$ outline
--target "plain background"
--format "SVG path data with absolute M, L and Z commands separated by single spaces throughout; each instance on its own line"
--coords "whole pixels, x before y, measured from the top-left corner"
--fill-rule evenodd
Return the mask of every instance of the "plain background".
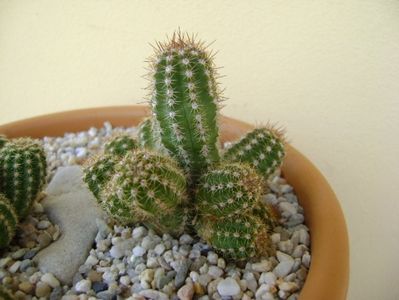
M 349 299 L 399 299 L 398 275 L 399 231 L 399 162 L 399 1 L 393 1 L 123 1 L 10 1 L 0 0 L 0 124 L 19 119 L 52 112 L 87 107 L 140 103 L 143 96 L 145 59 L 150 55 L 152 50 L 148 43 L 161 40 L 180 26 L 184 30 L 199 33 L 200 37 L 208 41 L 217 40 L 211 47 L 220 51 L 216 57 L 216 64 L 224 67 L 220 72 L 227 76 L 221 80 L 228 98 L 223 114 L 256 123 L 273 121 L 285 127 L 290 142 L 312 160 L 328 179 L 341 202 L 349 228 L 351 248 L 351 276 Z

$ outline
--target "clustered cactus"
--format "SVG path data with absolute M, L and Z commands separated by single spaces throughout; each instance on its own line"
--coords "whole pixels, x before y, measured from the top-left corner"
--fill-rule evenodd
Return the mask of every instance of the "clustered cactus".
M 26 217 L 34 201 L 38 196 L 44 186 L 46 178 L 46 159 L 44 150 L 40 144 L 29 138 L 20 138 L 9 140 L 4 136 L 0 136 L 0 248 L 6 247 L 13 238 L 18 221 Z
M 167 43 L 157 43 L 156 54 L 150 59 L 149 88 L 149 100 L 152 110 L 152 117 L 146 119 L 139 125 L 138 142 L 130 142 L 136 146 L 122 153 L 106 150 L 85 167 L 85 180 L 102 207 L 115 220 L 123 224 L 141 222 L 158 231 L 179 234 L 186 229 L 194 231 L 217 251 L 227 258 L 241 260 L 269 253 L 271 249 L 269 235 L 278 222 L 273 209 L 262 201 L 266 180 L 281 164 L 285 153 L 282 134 L 270 126 L 254 129 L 225 151 L 220 150 L 218 119 L 218 111 L 223 98 L 217 81 L 218 75 L 211 56 L 202 42 L 197 42 L 193 37 L 178 32 Z

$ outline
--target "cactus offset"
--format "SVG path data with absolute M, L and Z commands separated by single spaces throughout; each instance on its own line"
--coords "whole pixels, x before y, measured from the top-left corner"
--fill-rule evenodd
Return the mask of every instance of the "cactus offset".
M 150 150 L 158 151 L 166 154 L 167 150 L 163 146 L 161 140 L 160 131 L 157 126 L 158 122 L 153 118 L 146 118 L 140 123 L 138 127 L 138 131 L 139 143 L 142 148 L 146 148 Z
M 126 224 L 133 223 L 138 221 L 155 220 L 160 221 L 163 216 L 168 215 L 172 215 L 177 212 L 178 207 L 187 201 L 186 188 L 186 178 L 177 165 L 171 158 L 158 154 L 141 150 L 136 150 L 135 152 L 127 154 L 116 166 L 117 171 L 112 178 L 104 188 L 104 190 L 100 195 L 101 201 L 106 212 L 112 217 L 121 223 Z
M 104 149 L 104 153 L 116 156 L 122 156 L 131 151 L 137 148 L 138 148 L 138 143 L 134 138 L 127 134 L 120 134 L 122 135 L 117 135 L 112 138 L 105 144 Z
M 261 177 L 257 175 L 256 171 L 250 167 L 244 164 L 232 163 L 226 163 L 211 169 L 206 173 L 201 176 L 198 185 L 198 190 L 196 194 L 195 201 L 199 214 L 203 216 L 213 216 L 218 218 L 222 218 L 226 217 L 230 218 L 237 214 L 243 214 L 253 209 L 254 205 L 259 201 L 262 191 L 262 182 Z
M 258 201 L 254 206 L 252 212 L 253 215 L 259 217 L 267 227 L 269 232 L 272 232 L 274 228 L 275 227 L 279 225 L 279 216 L 278 212 L 276 208 L 270 204 L 267 204 L 262 201 Z
M 2 194 L 0 194 L 0 248 L 3 248 L 7 246 L 13 238 L 15 233 L 16 226 L 18 222 L 18 217 L 16 212 L 13 206 L 9 200 Z
M 156 54 L 151 60 L 149 95 L 154 117 L 159 124 L 162 142 L 165 147 L 177 160 L 193 182 L 203 173 L 209 165 L 219 161 L 217 116 L 218 106 L 221 96 L 216 79 L 217 75 L 214 66 L 211 55 L 207 53 L 201 42 L 195 42 L 193 38 L 178 33 L 173 35 L 172 39 L 166 43 L 159 43 Z
M 247 134 L 239 141 L 231 146 L 224 154 L 223 159 L 228 161 L 245 162 L 253 166 L 263 177 L 268 178 L 281 164 L 285 153 L 284 148 L 284 144 L 282 134 L 276 130 L 271 128 L 257 128 Z
M 29 138 L 19 138 L 10 141 L 3 146 L 0 150 L 0 180 L 2 184 L 1 190 L 11 202 L 15 208 L 19 217 L 22 218 L 26 216 L 34 200 L 38 195 L 46 181 L 46 159 L 44 151 L 41 145 L 37 142 Z
M 233 218 L 227 219 L 211 220 L 207 219 L 201 221 L 198 231 L 199 236 L 203 238 L 208 243 L 226 258 L 236 260 L 241 260 L 253 257 L 259 255 L 266 255 L 271 248 L 268 233 L 268 228 L 258 217 L 250 215 L 239 215 Z

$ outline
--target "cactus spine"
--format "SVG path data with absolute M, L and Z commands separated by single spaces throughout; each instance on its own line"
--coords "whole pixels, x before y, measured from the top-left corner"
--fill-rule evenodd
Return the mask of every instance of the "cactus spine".
M 151 60 L 150 85 L 150 100 L 154 116 L 159 124 L 162 142 L 171 155 L 176 158 L 182 167 L 190 176 L 193 181 L 211 164 L 219 161 L 217 116 L 218 106 L 221 97 L 216 80 L 217 75 L 213 63 L 212 58 L 205 50 L 202 44 L 195 41 L 191 38 L 178 33 L 173 35 L 172 39 L 164 44 L 158 44 L 158 49 L 155 55 Z
M 105 144 L 104 149 L 105 154 L 108 154 L 116 156 L 122 156 L 126 154 L 128 152 L 137 148 L 138 148 L 138 143 L 134 138 L 129 135 L 125 134 L 120 134 L 122 135 L 117 135 L 111 139 Z
M 230 218 L 238 214 L 243 214 L 253 209 L 254 205 L 259 201 L 262 191 L 262 180 L 252 168 L 244 164 L 230 163 L 226 163 L 210 170 L 199 178 L 198 190 L 196 194 L 195 201 L 198 211 L 201 216 L 207 216 L 219 218 Z
M 5 195 L 11 201 L 15 208 L 19 217 L 22 218 L 26 216 L 33 201 L 38 195 L 45 183 L 46 177 L 46 159 L 44 151 L 41 145 L 37 142 L 29 138 L 20 138 L 7 142 L 0 151 L 0 180 L 2 183 L 2 191 Z
M 138 131 L 139 143 L 141 147 L 147 149 L 161 152 L 166 154 L 167 152 L 162 143 L 161 140 L 160 130 L 158 126 L 158 122 L 153 118 L 145 118 L 139 125 Z
M 281 164 L 285 153 L 284 150 L 284 144 L 282 136 L 283 134 L 272 128 L 263 127 L 265 128 L 258 128 L 248 133 L 238 142 L 232 145 L 224 154 L 223 158 L 229 161 L 244 162 L 248 163 L 252 166 L 263 176 L 267 179 Z
M 16 226 L 18 222 L 18 217 L 16 212 L 13 206 L 7 198 L 2 194 L 0 194 L 0 248 L 3 248 L 7 246 L 13 238 L 15 233 Z

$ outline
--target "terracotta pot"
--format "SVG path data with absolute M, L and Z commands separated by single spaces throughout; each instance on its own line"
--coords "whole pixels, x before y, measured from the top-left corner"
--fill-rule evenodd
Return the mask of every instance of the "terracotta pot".
M 300 300 L 337 300 L 346 298 L 349 278 L 349 248 L 347 230 L 343 214 L 336 197 L 326 180 L 313 164 L 292 146 L 288 145 L 287 153 L 282 170 L 285 178 L 294 187 L 300 203 L 304 207 L 306 224 L 310 227 L 311 236 L 311 252 L 312 258 L 309 273 L 300 295 Z M 10 137 L 26 136 L 37 137 L 62 135 L 66 132 L 74 132 L 88 129 L 91 126 L 101 127 L 104 121 L 108 120 L 115 126 L 129 126 L 136 125 L 144 116 L 148 115 L 148 108 L 141 106 L 121 106 L 78 110 L 52 114 L 15 122 L 0 126 L 0 132 Z M 223 116 L 221 120 L 222 141 L 236 139 L 253 127 L 249 124 Z

